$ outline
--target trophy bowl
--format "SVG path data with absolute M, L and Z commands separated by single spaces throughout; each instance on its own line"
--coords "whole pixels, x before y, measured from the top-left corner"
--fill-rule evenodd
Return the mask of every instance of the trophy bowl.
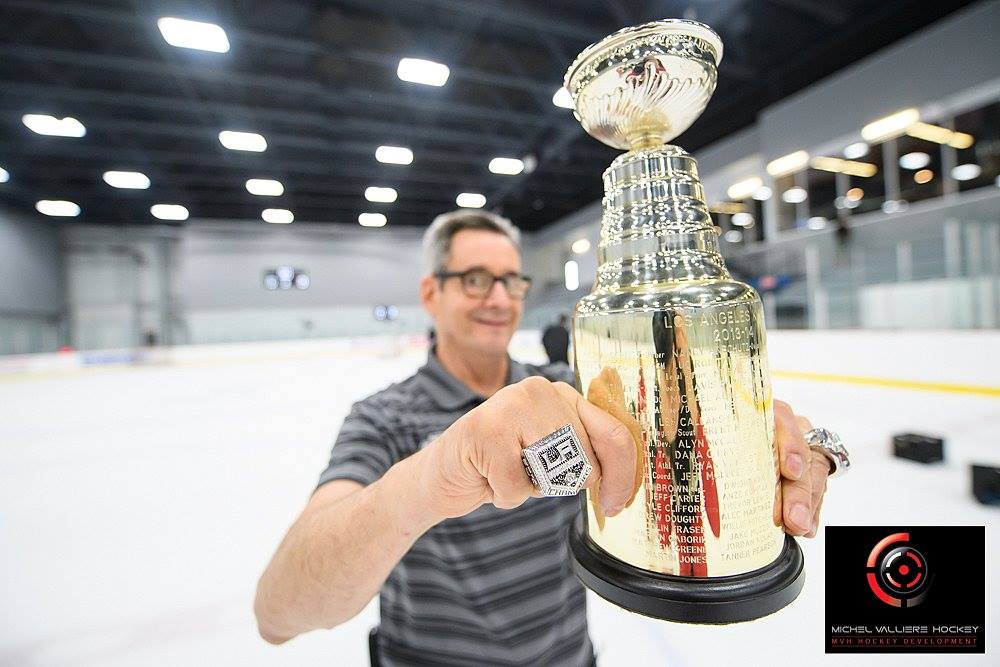
M 578 300 L 573 316 L 574 362 L 577 386 L 587 399 L 628 426 L 637 450 L 632 496 L 618 515 L 604 515 L 597 487 L 584 492 L 581 515 L 570 531 L 569 546 L 574 571 L 591 590 L 622 608 L 674 622 L 721 624 L 753 620 L 782 609 L 796 599 L 804 582 L 804 558 L 794 538 L 785 533 L 781 522 L 781 492 L 762 302 L 751 286 L 734 279 L 725 266 L 693 156 L 667 142 L 685 130 L 704 109 L 716 85 L 722 42 L 709 27 L 691 21 L 663 20 L 621 30 L 584 50 L 566 73 L 565 83 L 575 102 L 576 116 L 589 134 L 606 144 L 626 151 L 605 170 L 597 275 L 591 293 Z
M 589 134 L 607 145 L 624 150 L 658 146 L 668 142 L 688 128 L 704 109 L 716 86 L 718 65 L 722 56 L 722 41 L 715 32 L 703 24 L 685 20 L 663 20 L 621 30 L 585 49 L 565 74 L 565 86 L 574 100 L 575 115 Z

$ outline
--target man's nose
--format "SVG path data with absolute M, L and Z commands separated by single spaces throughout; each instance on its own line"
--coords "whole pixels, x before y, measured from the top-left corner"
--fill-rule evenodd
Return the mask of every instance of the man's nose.
M 508 305 L 512 300 L 503 281 L 497 280 L 493 284 L 484 298 L 484 302 L 488 304 Z

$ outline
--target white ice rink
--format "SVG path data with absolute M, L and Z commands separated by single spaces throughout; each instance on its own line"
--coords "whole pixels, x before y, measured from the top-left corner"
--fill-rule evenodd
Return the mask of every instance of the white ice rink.
M 307 500 L 350 403 L 414 372 L 427 353 L 407 347 L 397 356 L 341 343 L 320 341 L 190 349 L 163 365 L 98 367 L 0 375 L 0 555 L 3 564 L 0 603 L 0 665 L 102 667 L 221 665 L 367 665 L 366 633 L 378 617 L 374 603 L 352 621 L 333 630 L 312 632 L 276 648 L 259 639 L 251 607 L 256 581 L 284 533 Z M 937 383 L 1000 385 L 1000 336 L 995 333 L 834 333 L 772 332 L 769 339 L 775 394 L 816 423 L 839 431 L 853 455 L 853 472 L 830 483 L 822 524 L 987 525 L 988 556 L 1000 552 L 996 529 L 1000 509 L 978 505 L 970 495 L 967 465 L 970 460 L 1000 466 L 1000 397 L 916 388 L 792 378 L 790 372 L 832 373 Z M 1000 664 L 997 636 L 1000 593 L 995 570 L 988 573 L 987 656 L 955 657 L 906 655 L 828 656 L 823 654 L 824 537 L 803 541 L 808 579 L 798 601 L 771 617 L 739 626 L 695 627 L 652 621 L 590 597 L 591 633 L 602 665 L 838 664 Z M 928 467 L 891 458 L 889 436 L 905 430 L 945 435 L 947 464 Z M 522 336 L 510 350 L 521 361 L 541 361 L 541 348 Z

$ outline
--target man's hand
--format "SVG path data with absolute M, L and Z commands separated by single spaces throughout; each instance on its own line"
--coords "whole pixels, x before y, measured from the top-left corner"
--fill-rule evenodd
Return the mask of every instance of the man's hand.
M 781 475 L 780 494 L 782 504 L 775 503 L 774 518 L 776 522 L 783 522 L 785 531 L 792 535 L 815 537 L 818 529 L 820 513 L 830 470 L 829 460 L 822 454 L 811 450 L 805 441 L 804 433 L 813 428 L 808 418 L 795 415 L 788 403 L 774 400 L 775 432 Z
M 517 508 L 530 497 L 540 497 L 523 468 L 521 455 L 522 449 L 567 424 L 572 424 L 593 467 L 583 488 L 598 487 L 605 514 L 612 516 L 619 513 L 632 496 L 636 464 L 636 447 L 629 430 L 621 421 L 588 402 L 570 385 L 534 376 L 503 388 L 482 404 L 464 415 L 421 452 L 421 487 L 427 494 L 422 501 L 442 518 L 462 516 L 489 502 L 502 509 Z

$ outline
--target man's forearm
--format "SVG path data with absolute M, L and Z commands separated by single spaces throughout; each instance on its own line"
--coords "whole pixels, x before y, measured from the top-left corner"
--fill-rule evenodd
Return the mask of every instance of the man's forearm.
M 262 636 L 271 643 L 281 643 L 301 633 L 320 628 L 332 628 L 358 614 L 378 591 L 390 572 L 419 536 L 440 520 L 419 500 L 425 490 L 417 488 L 422 451 L 394 465 L 376 482 L 301 518 L 289 531 L 258 584 L 255 611 Z

